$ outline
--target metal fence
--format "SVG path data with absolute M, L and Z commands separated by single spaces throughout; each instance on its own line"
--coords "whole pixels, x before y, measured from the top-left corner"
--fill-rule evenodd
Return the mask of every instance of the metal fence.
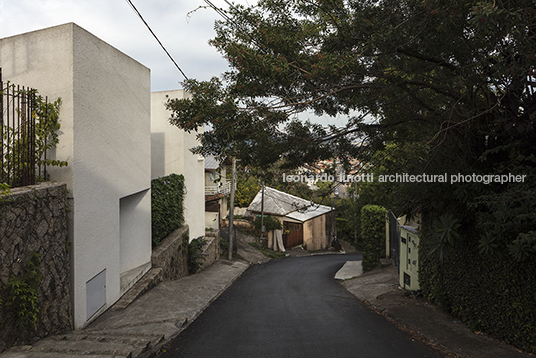
M 231 183 L 230 181 L 219 185 L 206 186 L 205 189 L 205 195 L 209 195 L 222 194 L 226 196 L 230 194 L 231 188 Z M 235 185 L 235 190 L 236 188 L 236 183 Z
M 0 71 L 0 110 L 2 114 L 0 121 L 0 136 L 2 140 L 2 145 L 0 149 L 0 182 L 16 187 L 35 184 L 37 177 L 46 178 L 46 167 L 39 165 L 43 158 L 38 158 L 36 152 L 36 93 L 33 89 L 18 85 L 6 84 L 2 81 Z
M 397 271 L 400 275 L 400 225 L 395 215 L 389 210 L 387 214 L 389 221 L 389 250 L 390 256 L 394 263 Z

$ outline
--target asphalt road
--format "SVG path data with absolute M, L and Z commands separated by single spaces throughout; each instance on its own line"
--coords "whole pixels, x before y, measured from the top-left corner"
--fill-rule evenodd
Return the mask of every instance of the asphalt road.
M 236 357 L 321 357 L 406 358 L 442 357 L 440 353 L 416 340 L 379 315 L 371 311 L 344 288 L 333 277 L 346 261 L 362 259 L 360 254 L 345 255 L 323 255 L 273 260 L 265 264 L 252 266 L 225 292 L 204 311 L 196 320 L 159 354 L 159 358 L 182 357 L 203 358 Z

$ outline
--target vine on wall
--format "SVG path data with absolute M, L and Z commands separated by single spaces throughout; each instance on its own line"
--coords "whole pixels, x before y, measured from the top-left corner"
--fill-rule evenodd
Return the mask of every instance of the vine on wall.
M 47 152 L 55 148 L 59 142 L 59 111 L 61 103 L 61 97 L 49 103 L 48 98 L 39 95 L 38 90 L 17 87 L 9 82 L 2 89 L 0 94 L 3 98 L 4 106 L 11 117 L 10 121 L 6 120 L 1 127 L 2 147 L 1 169 L 0 174 L 2 185 L 0 191 L 3 195 L 6 190 L 5 185 L 16 186 L 26 185 L 28 180 L 32 183 L 36 181 L 45 181 L 49 179 L 46 170 L 47 166 L 56 166 L 63 167 L 68 165 L 67 161 L 58 160 L 47 158 Z M 29 173 L 30 179 L 22 179 L 23 173 Z
M 1 293 L 0 304 L 2 308 L 2 319 L 0 323 L 5 326 L 13 322 L 19 331 L 19 335 L 23 336 L 31 330 L 37 330 L 39 309 L 38 292 L 39 285 L 41 281 L 41 276 L 39 270 L 39 266 L 41 262 L 40 255 L 35 252 L 33 252 L 31 257 L 25 265 L 24 273 L 20 276 L 12 274 L 9 281 Z

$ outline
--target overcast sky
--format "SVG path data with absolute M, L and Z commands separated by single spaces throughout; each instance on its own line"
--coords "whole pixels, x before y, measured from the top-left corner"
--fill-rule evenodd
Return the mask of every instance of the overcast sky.
M 183 77 L 168 57 L 126 0 L 0 0 L 0 38 L 6 37 L 57 25 L 73 22 L 151 69 L 152 91 L 170 90 L 179 88 Z M 215 49 L 208 45 L 208 40 L 214 38 L 214 21 L 221 18 L 213 9 L 200 9 L 192 13 L 197 8 L 207 4 L 202 0 L 131 0 L 171 55 L 188 77 L 203 80 L 219 75 L 227 69 L 227 63 Z M 228 6 L 224 0 L 211 0 L 214 5 L 224 8 Z M 234 3 L 251 4 L 256 0 L 241 0 Z
M 151 69 L 151 91 L 159 91 L 179 89 L 184 78 L 137 15 L 132 9 L 126 0 L 0 0 L 0 38 L 6 37 L 71 22 L 75 23 L 99 38 Z M 206 6 L 205 0 L 131 0 L 138 10 L 186 75 L 199 80 L 207 80 L 214 76 L 218 76 L 228 69 L 226 60 L 212 47 L 207 42 L 215 36 L 214 21 L 221 18 L 215 11 L 209 8 L 195 10 L 201 6 Z M 341 118 L 327 118 L 319 119 L 311 116 L 311 120 L 325 124 L 341 125 L 346 121 Z M 226 0 L 211 0 L 213 4 L 225 10 L 228 6 Z M 257 0 L 233 0 L 237 4 L 250 5 L 255 4 Z

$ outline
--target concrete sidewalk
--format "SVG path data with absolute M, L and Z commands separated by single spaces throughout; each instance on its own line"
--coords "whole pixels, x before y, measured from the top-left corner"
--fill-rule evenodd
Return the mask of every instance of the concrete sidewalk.
M 398 284 L 398 279 L 394 266 L 387 266 L 358 275 L 360 267 L 355 271 L 355 278 L 340 282 L 344 287 L 362 301 L 369 305 L 372 309 L 398 324 L 400 328 L 415 334 L 417 338 L 422 339 L 444 352 L 446 357 L 495 358 L 526 358 L 535 356 L 523 353 L 510 346 L 481 334 L 477 334 L 470 330 L 466 325 L 438 309 L 423 299 L 418 299 L 406 294 Z M 348 270 L 359 266 L 355 265 L 346 266 L 345 277 L 354 275 Z
M 202 311 L 234 282 L 250 265 L 268 261 L 261 253 L 245 244 L 238 247 L 238 252 L 244 260 L 227 261 L 222 258 L 201 272 L 172 282 L 161 283 L 123 309 L 110 309 L 85 329 L 49 337 L 30 346 L 14 347 L 0 355 L 1 358 L 148 358 L 185 329 Z M 335 276 L 346 289 L 379 313 L 398 324 L 400 328 L 415 334 L 416 339 L 422 339 L 444 352 L 446 357 L 488 358 L 492 357 L 519 358 L 534 357 L 518 352 L 512 347 L 471 331 L 463 324 L 424 301 L 408 296 L 399 288 L 397 274 L 392 266 L 377 269 L 361 274 L 361 261 L 348 261 Z M 288 250 L 291 256 L 310 255 L 306 251 L 299 249 Z M 356 251 L 345 247 L 346 253 Z
M 110 309 L 85 329 L 66 334 L 48 337 L 30 346 L 14 347 L 0 355 L 3 358 L 75 358 L 79 357 L 94 358 L 140 358 L 147 357 L 158 350 L 163 344 L 174 338 L 249 267 L 249 263 L 244 261 L 229 261 L 221 259 L 199 273 L 171 282 L 164 282 L 149 291 L 122 310 Z

